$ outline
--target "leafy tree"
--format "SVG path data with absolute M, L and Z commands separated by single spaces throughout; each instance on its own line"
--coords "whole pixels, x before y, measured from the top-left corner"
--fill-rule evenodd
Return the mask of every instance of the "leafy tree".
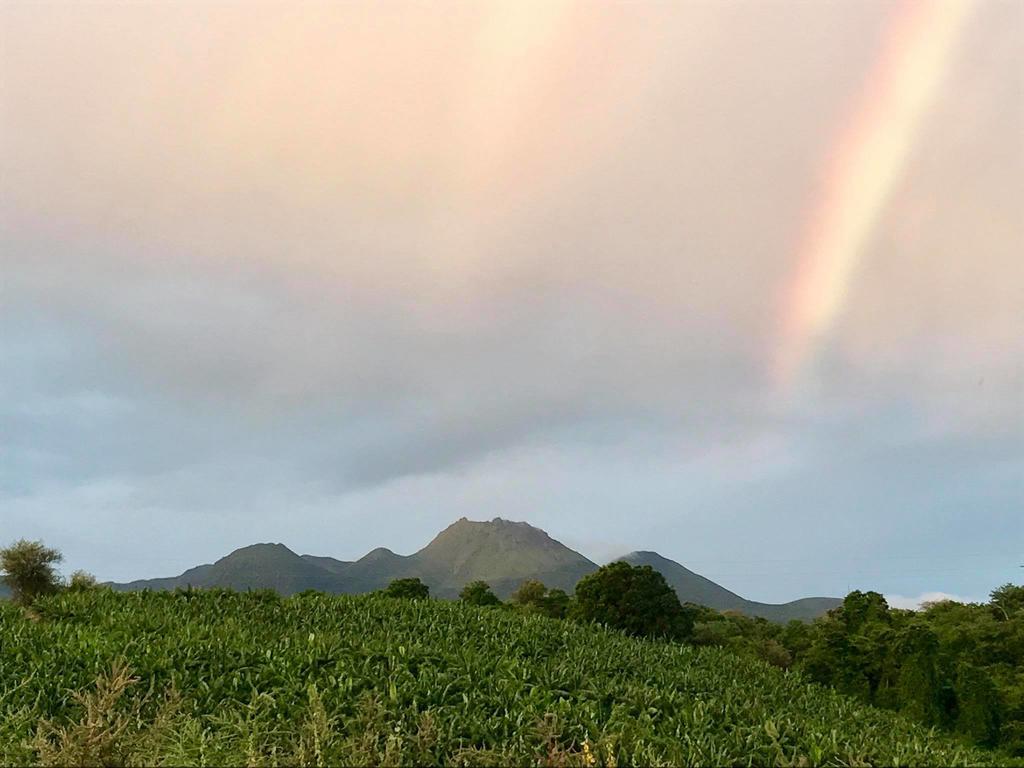
M 538 580 L 530 579 L 523 582 L 512 595 L 510 599 L 513 604 L 521 606 L 539 606 L 542 602 L 547 593 L 547 589 L 543 583 Z
M 567 618 L 571 602 L 570 596 L 564 590 L 557 588 L 550 589 L 545 597 L 544 606 L 547 614 L 553 618 L 557 618 L 562 619 Z
M 964 734 L 979 744 L 992 746 L 998 741 L 1000 730 L 1000 704 L 998 692 L 990 676 L 983 670 L 968 662 L 961 662 L 958 669 L 955 688 L 957 700 L 958 714 L 956 722 L 956 730 Z
M 847 630 L 852 633 L 859 631 L 866 625 L 872 623 L 890 623 L 889 605 L 881 594 L 873 591 L 865 592 L 855 591 L 848 594 L 844 599 L 843 604 L 832 612 L 845 624 Z
M 76 570 L 70 577 L 67 587 L 69 591 L 77 592 L 93 590 L 99 587 L 95 576 L 83 570 Z
M 429 587 L 418 578 L 404 578 L 393 580 L 383 592 L 384 596 L 406 599 L 425 599 L 429 597 Z
M 649 566 L 633 566 L 626 562 L 618 561 L 602 567 L 597 571 L 583 578 L 576 586 L 572 616 L 578 620 L 598 622 L 637 636 L 684 638 L 689 636 L 693 631 L 692 618 L 683 609 L 674 590 L 669 586 L 662 575 Z
M 1007 583 L 992 592 L 990 596 L 992 609 L 998 620 L 1008 621 L 1013 617 L 1018 617 L 1024 615 L 1024 586 L 1019 586 Z
M 531 579 L 523 582 L 511 597 L 511 603 L 528 612 L 538 613 L 553 618 L 566 618 L 570 602 L 569 595 L 563 590 L 557 588 L 549 590 L 543 583 L 537 580 Z
M 62 561 L 63 557 L 59 551 L 45 546 L 41 541 L 29 541 L 22 539 L 7 547 L 0 550 L 0 569 L 4 574 L 3 579 L 11 590 L 13 601 L 23 605 L 31 604 L 38 597 L 58 592 L 61 586 L 59 577 L 53 566 Z
M 934 632 L 923 622 L 915 622 L 904 628 L 897 639 L 895 651 L 900 658 L 900 668 L 898 686 L 900 708 L 907 716 L 929 725 L 936 725 L 941 718 L 940 695 L 940 684 L 936 671 L 936 659 L 938 651 L 938 639 Z
M 495 606 L 501 603 L 500 599 L 495 595 L 488 584 L 484 581 L 477 580 L 466 584 L 460 593 L 459 599 L 470 604 L 480 606 Z

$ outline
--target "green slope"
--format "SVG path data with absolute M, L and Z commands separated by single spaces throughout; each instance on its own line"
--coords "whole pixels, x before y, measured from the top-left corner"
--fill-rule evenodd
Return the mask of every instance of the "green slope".
M 424 581 L 431 585 L 434 594 L 441 597 L 455 597 L 466 583 L 477 580 L 485 580 L 500 597 L 507 598 L 525 579 L 538 579 L 549 587 L 557 587 L 571 592 L 580 578 L 596 570 L 598 566 L 580 554 L 553 539 L 545 532 L 524 522 L 514 522 L 496 518 L 489 522 L 477 522 L 462 518 L 443 531 L 429 544 L 413 556 Z
M 141 589 L 210 588 L 229 588 L 237 590 L 272 589 L 284 595 L 289 595 L 308 589 L 332 592 L 338 591 L 339 581 L 337 577 L 318 565 L 308 562 L 282 544 L 256 544 L 238 550 L 212 564 L 191 569 L 178 577 L 134 582 L 113 586 L 120 591 L 132 591 Z
M 806 598 L 783 604 L 768 604 L 747 600 L 704 577 L 689 570 L 680 564 L 654 552 L 640 551 L 631 553 L 620 559 L 633 565 L 649 565 L 663 575 L 668 583 L 677 593 L 681 602 L 690 602 L 724 611 L 729 610 L 738 611 L 749 616 L 761 617 L 773 621 L 784 623 L 794 619 L 807 621 L 813 619 L 840 605 L 843 601 L 837 598 L 821 597 Z
M 603 629 L 444 601 L 404 601 L 375 596 L 299 596 L 290 598 L 211 591 L 198 593 L 90 593 L 46 599 L 31 619 L 9 604 L 0 605 L 0 636 L 5 640 L 0 675 L 0 763 L 22 765 L 41 759 L 33 735 L 47 719 L 70 736 L 52 733 L 44 748 L 65 750 L 50 761 L 79 764 L 88 760 L 69 749 L 84 740 L 94 744 L 124 716 L 124 729 L 106 748 L 110 764 L 386 764 L 585 765 L 613 761 L 618 765 L 983 765 L 1001 762 L 992 756 L 806 682 L 801 677 L 715 650 L 636 640 Z M 87 718 L 70 693 L 92 691 L 98 673 L 125 662 L 137 679 L 118 702 L 101 705 L 102 717 Z M 172 685 L 176 704 L 165 704 Z

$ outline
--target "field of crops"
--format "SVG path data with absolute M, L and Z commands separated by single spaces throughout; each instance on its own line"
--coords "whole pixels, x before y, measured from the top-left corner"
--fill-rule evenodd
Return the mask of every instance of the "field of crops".
M 377 764 L 724 765 L 989 764 L 992 756 L 809 684 L 797 676 L 715 650 L 635 640 L 601 629 L 498 610 L 434 601 L 405 601 L 376 596 L 342 597 L 303 595 L 288 599 L 260 593 L 112 593 L 103 591 L 50 597 L 28 614 L 9 604 L 0 604 L 0 763 L 220 765 Z

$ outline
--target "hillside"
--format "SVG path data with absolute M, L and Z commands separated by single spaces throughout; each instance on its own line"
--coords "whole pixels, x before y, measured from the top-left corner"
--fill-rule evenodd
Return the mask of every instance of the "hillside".
M 238 550 L 210 565 L 197 566 L 178 577 L 133 582 L 114 586 L 121 591 L 132 591 L 142 589 L 173 589 L 178 587 L 214 588 L 219 587 L 243 590 L 272 588 L 285 596 L 307 589 L 315 589 L 330 592 L 337 591 L 338 582 L 334 576 L 323 568 L 305 560 L 281 544 L 256 544 Z
M 677 593 L 681 602 L 690 602 L 724 611 L 729 610 L 738 611 L 744 614 L 783 623 L 793 619 L 811 620 L 840 605 L 842 601 L 838 598 L 818 597 L 806 598 L 782 604 L 767 604 L 747 600 L 704 577 L 689 570 L 680 564 L 648 550 L 631 553 L 620 559 L 633 565 L 648 565 L 662 574 Z
M 462 518 L 438 534 L 428 545 L 411 555 L 400 555 L 381 547 L 354 561 L 345 561 L 323 556 L 298 555 L 283 545 L 260 544 L 238 550 L 212 564 L 191 569 L 179 576 L 114 585 L 117 590 L 172 589 L 179 587 L 228 587 L 240 590 L 266 588 L 288 595 L 308 588 L 335 594 L 359 594 L 381 589 L 396 578 L 417 577 L 427 583 L 433 596 L 452 599 L 470 581 L 483 580 L 504 600 L 526 579 L 538 579 L 549 587 L 572 591 L 580 578 L 596 570 L 598 565 L 528 523 L 496 519 L 478 522 Z M 664 575 L 684 602 L 694 602 L 721 610 L 735 610 L 777 621 L 815 618 L 840 602 L 831 598 L 809 598 L 778 606 L 751 602 L 670 560 L 651 552 L 636 552 L 621 558 L 634 564 L 649 564 Z
M 722 651 L 632 639 L 613 631 L 454 602 L 397 600 L 378 596 L 303 595 L 287 599 L 247 593 L 119 593 L 99 591 L 44 599 L 32 618 L 10 604 L 0 605 L 0 636 L 5 637 L 5 662 L 0 668 L 0 765 L 101 763 L 98 750 L 120 764 L 306 764 L 623 765 L 853 765 L 996 765 L 993 754 L 978 750 L 775 669 Z M 87 717 L 66 692 L 94 693 L 94 701 L 99 714 Z M 97 681 L 97 670 L 117 670 L 123 660 L 128 672 Z
M 580 554 L 551 538 L 547 533 L 524 522 L 512 522 L 497 518 L 490 522 L 475 522 L 462 518 L 443 531 L 423 549 L 413 556 L 424 581 L 430 585 L 434 593 L 441 597 L 455 597 L 466 583 L 476 580 L 485 580 L 500 597 L 507 598 L 525 579 L 538 579 L 548 586 L 571 591 L 580 578 L 596 570 L 598 566 Z

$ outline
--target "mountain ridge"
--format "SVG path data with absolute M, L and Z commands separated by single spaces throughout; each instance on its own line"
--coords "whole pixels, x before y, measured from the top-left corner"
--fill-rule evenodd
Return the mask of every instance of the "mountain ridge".
M 419 578 L 430 587 L 432 596 L 453 599 L 469 581 L 484 580 L 500 598 L 507 599 L 525 579 L 537 579 L 549 587 L 571 592 L 580 579 L 598 569 L 599 565 L 529 523 L 495 518 L 489 521 L 472 521 L 464 516 L 441 531 L 425 546 L 411 555 L 400 555 L 384 547 L 375 548 L 356 561 L 345 561 L 329 557 L 295 553 L 283 544 L 256 544 L 241 548 L 211 564 L 199 565 L 175 577 L 140 580 L 110 586 L 118 590 L 228 587 L 239 590 L 271 588 L 287 596 L 310 588 L 337 594 L 356 594 L 382 589 L 395 578 Z M 635 565 L 649 565 L 662 574 L 681 600 L 721 610 L 731 610 L 780 622 L 812 619 L 842 602 L 837 598 L 805 598 L 777 605 L 749 601 L 657 552 L 635 551 L 616 559 Z

